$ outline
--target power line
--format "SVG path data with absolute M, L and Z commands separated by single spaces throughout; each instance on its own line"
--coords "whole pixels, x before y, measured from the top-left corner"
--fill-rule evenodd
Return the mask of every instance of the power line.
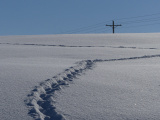
M 140 23 L 149 22 L 157 21 L 160 20 L 160 17 L 148 18 L 146 17 L 152 17 L 158 15 L 160 15 L 160 13 L 157 13 L 153 14 L 149 14 L 138 16 L 133 17 L 129 17 L 117 19 L 114 20 L 121 21 L 121 23 L 125 25 L 133 23 L 132 24 Z M 93 31 L 101 29 L 106 29 L 102 27 L 105 24 L 110 21 L 112 20 L 107 20 L 109 21 L 106 21 L 95 24 L 84 27 L 81 27 L 76 29 L 65 31 L 63 32 L 66 33 L 71 34 L 76 33 L 80 33 L 89 31 Z M 124 21 L 124 20 L 128 20 L 131 19 L 135 19 L 135 20 L 128 21 Z M 142 19 L 137 19 L 138 18 L 144 18 Z M 126 28 L 128 27 L 124 27 L 122 28 Z M 139 26 L 141 26 L 140 24 Z M 147 24 L 146 25 L 147 27 Z
M 129 21 L 120 22 L 123 24 L 128 24 L 133 23 L 131 24 L 138 23 L 144 22 L 142 23 L 147 22 L 151 22 L 160 20 L 160 17 L 156 17 L 156 18 L 142 19 L 135 20 Z
M 147 27 L 148 26 L 160 24 L 160 23 L 152 23 L 154 24 L 150 24 L 138 25 L 134 26 L 122 27 L 124 28 L 128 28 L 139 27 L 143 27 L 143 26 Z
M 104 28 L 100 28 L 100 29 L 88 30 L 87 33 L 91 33 L 99 31 L 97 32 L 101 33 L 99 32 L 103 32 L 106 33 L 104 32 L 109 31 L 107 28 L 107 30 Z
M 98 24 L 90 25 L 85 27 L 81 27 L 76 29 L 65 31 L 66 32 L 70 34 L 79 32 L 84 31 L 90 29 L 101 27 L 105 24 L 103 23 L 96 23 Z
M 152 14 L 148 14 L 139 16 L 129 17 L 116 19 L 114 20 L 120 20 L 129 19 L 142 18 L 150 16 L 160 15 L 160 13 L 156 13 Z
M 98 28 L 94 29 L 88 29 L 84 31 L 80 32 L 82 33 L 86 33 L 97 32 L 103 31 L 103 33 L 105 29 L 103 25 L 103 28 L 101 25 L 101 28 L 96 29 Z
M 80 29 L 74 30 L 76 31 L 71 31 L 69 32 L 70 34 L 79 32 L 83 31 L 87 31 L 93 29 L 100 29 L 98 28 L 102 27 L 102 25 L 97 25 L 99 26 L 93 26 Z

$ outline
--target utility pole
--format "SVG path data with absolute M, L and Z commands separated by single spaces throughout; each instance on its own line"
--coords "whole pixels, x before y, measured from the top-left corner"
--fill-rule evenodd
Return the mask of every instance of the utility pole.
M 114 33 L 114 31 L 115 27 L 119 26 L 123 26 L 120 24 L 121 25 L 116 25 L 115 26 L 114 21 L 112 21 L 112 25 L 105 25 L 108 26 L 112 27 L 113 31 L 113 35 Z

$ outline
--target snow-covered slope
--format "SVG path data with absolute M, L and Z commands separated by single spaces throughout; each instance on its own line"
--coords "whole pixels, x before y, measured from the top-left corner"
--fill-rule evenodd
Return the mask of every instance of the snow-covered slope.
M 160 108 L 159 105 L 160 73 L 160 34 L 157 33 L 143 34 L 91 34 L 69 35 L 55 35 L 21 36 L 0 36 L 0 94 L 1 98 L 0 107 L 0 119 L 5 120 L 33 120 L 60 120 L 64 119 L 69 120 L 94 120 L 101 119 L 99 120 L 140 119 L 156 119 L 160 118 L 159 112 Z

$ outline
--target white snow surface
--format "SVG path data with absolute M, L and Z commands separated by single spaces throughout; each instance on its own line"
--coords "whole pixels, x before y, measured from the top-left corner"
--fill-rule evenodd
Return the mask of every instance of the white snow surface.
M 0 120 L 134 120 L 159 119 L 160 117 L 160 71 L 160 33 L 145 33 L 137 34 L 92 34 L 58 35 L 39 35 L 17 36 L 0 36 L 0 94 L 1 98 L 0 107 Z

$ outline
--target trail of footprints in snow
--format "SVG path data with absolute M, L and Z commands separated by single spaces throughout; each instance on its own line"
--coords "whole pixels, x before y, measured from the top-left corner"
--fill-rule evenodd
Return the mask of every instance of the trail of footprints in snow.
M 68 69 L 67 69 L 63 72 L 55 76 L 54 77 L 43 82 L 38 86 L 36 86 L 34 90 L 32 90 L 25 101 L 26 104 L 29 108 L 29 112 L 28 114 L 34 118 L 36 120 L 64 120 L 66 119 L 62 116 L 64 115 L 59 114 L 56 112 L 56 108 L 54 105 L 55 102 L 53 97 L 56 90 L 60 90 L 62 85 L 67 85 L 69 84 L 68 81 L 71 81 L 78 76 L 83 74 L 86 70 L 92 69 L 95 63 L 99 62 L 116 61 L 127 60 L 140 59 L 147 58 L 160 57 L 160 53 L 159 55 L 147 55 L 139 57 L 122 58 L 116 59 L 108 59 L 104 60 L 100 59 L 90 60 L 85 60 L 77 63 L 77 65 Z
M 35 46 L 46 46 L 59 47 L 87 47 L 85 48 L 94 47 L 103 47 L 116 48 L 124 48 L 137 49 L 159 49 L 157 48 L 147 48 L 137 47 L 133 47 L 119 46 L 77 46 L 71 45 L 73 46 L 61 45 L 54 45 L 40 44 L 27 44 L 13 43 L 0 43 L 1 44 L 14 45 L 22 45 Z
M 36 120 L 64 120 L 64 117 L 56 112 L 56 107 L 55 109 L 54 102 L 55 102 L 53 98 L 54 93 L 56 90 L 60 90 L 62 85 L 68 85 L 68 81 L 71 81 L 79 75 L 80 75 L 86 70 L 91 69 L 94 63 L 94 62 L 90 60 L 85 60 L 87 61 L 82 61 L 77 63 L 77 66 L 73 67 L 71 67 L 63 72 L 55 76 L 51 79 L 49 79 L 41 83 L 40 84 L 40 85 L 35 87 L 35 89 L 30 92 L 32 93 L 28 95 L 28 99 L 26 100 L 25 101 L 27 105 L 28 107 L 29 105 L 29 115 L 33 117 Z

